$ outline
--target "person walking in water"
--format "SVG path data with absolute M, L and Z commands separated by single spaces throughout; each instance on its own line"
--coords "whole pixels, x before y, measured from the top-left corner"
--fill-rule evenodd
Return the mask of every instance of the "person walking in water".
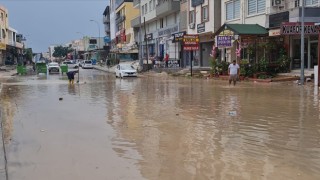
M 233 80 L 233 84 L 235 87 L 237 79 L 240 72 L 240 68 L 238 64 L 237 65 L 236 60 L 233 60 L 233 63 L 230 64 L 228 68 L 229 80 L 229 86 Z
M 77 72 L 78 74 L 78 71 L 71 71 L 67 72 L 67 75 L 69 80 L 69 84 L 74 84 L 74 77 Z

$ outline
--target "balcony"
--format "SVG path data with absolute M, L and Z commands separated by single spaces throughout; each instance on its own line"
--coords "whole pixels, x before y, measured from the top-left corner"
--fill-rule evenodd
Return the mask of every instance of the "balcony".
M 105 24 L 110 23 L 110 17 L 108 16 L 104 16 L 103 19 L 103 23 Z
M 133 6 L 134 8 L 138 8 L 139 10 L 140 6 L 140 0 L 133 0 Z
M 136 27 L 140 27 L 141 20 L 140 16 L 137 17 L 131 20 L 131 27 L 134 27 L 132 28 Z
M 157 17 L 161 17 L 171 14 L 175 12 L 180 11 L 180 1 L 177 1 L 170 0 L 166 1 L 159 1 L 158 5 L 156 7 L 156 15 Z
M 115 21 L 117 25 L 118 24 L 122 22 L 125 21 L 126 17 L 125 15 L 119 15 L 121 16 L 117 16 Z

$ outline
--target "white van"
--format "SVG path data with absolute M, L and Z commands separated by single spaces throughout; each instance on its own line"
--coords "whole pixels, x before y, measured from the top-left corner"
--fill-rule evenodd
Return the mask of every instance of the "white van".
M 83 69 L 88 69 L 88 68 L 92 69 L 93 68 L 92 61 L 90 60 L 84 60 L 81 66 L 82 66 Z

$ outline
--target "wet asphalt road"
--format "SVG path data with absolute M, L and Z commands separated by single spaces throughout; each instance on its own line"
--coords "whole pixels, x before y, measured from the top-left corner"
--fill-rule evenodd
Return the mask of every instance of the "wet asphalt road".
M 80 84 L 68 85 L 66 78 L 60 75 L 22 77 L 18 77 L 4 83 L 1 101 L 2 112 L 5 119 L 5 139 L 7 151 L 9 180 L 32 180 L 39 179 L 54 180 L 75 179 L 79 180 L 130 179 L 281 179 L 292 179 L 315 180 L 320 178 L 320 144 L 319 97 L 315 88 L 309 86 L 301 87 L 291 83 L 279 84 L 266 84 L 240 83 L 237 87 L 228 86 L 226 81 L 178 78 L 161 75 L 150 77 L 116 79 L 113 75 L 93 70 L 80 70 Z

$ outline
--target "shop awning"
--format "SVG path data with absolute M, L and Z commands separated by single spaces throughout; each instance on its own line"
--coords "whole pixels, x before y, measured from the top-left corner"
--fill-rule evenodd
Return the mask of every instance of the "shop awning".
M 267 35 L 268 33 L 268 31 L 263 27 L 257 24 L 225 24 L 218 29 L 214 34 L 215 36 L 218 35 Z M 227 33 L 229 34 L 226 34 Z

